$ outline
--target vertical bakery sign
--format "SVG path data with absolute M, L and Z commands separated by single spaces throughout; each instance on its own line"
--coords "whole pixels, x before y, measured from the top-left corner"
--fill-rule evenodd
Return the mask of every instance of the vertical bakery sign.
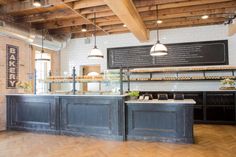
M 11 45 L 7 45 L 6 48 L 6 60 L 7 58 L 6 63 L 6 69 L 7 87 L 8 89 L 12 89 L 16 88 L 16 84 L 18 81 L 19 65 L 19 48 L 16 46 Z

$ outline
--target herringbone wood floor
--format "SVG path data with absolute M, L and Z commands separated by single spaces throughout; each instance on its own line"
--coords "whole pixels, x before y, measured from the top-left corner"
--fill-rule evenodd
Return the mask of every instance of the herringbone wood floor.
M 236 157 L 236 126 L 205 125 L 195 125 L 194 129 L 195 133 L 196 144 L 175 144 L 155 142 L 127 141 L 129 142 L 113 141 L 91 138 L 62 136 L 39 134 L 20 132 L 4 132 L 0 133 L 0 157 Z

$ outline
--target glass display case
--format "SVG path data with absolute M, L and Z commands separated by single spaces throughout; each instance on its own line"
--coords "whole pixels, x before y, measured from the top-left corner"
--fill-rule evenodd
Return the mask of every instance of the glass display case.
M 94 76 L 87 76 L 89 75 L 81 76 L 77 75 L 76 69 L 74 68 L 73 67 L 72 74 L 68 74 L 67 76 L 50 76 L 43 80 L 38 80 L 41 82 L 48 84 L 48 93 L 51 94 L 66 94 L 83 95 L 81 94 L 90 95 L 118 95 L 122 95 L 123 93 L 123 80 L 127 79 L 124 72 L 123 73 L 123 69 L 113 70 L 106 70 L 102 73 L 98 75 Z M 58 90 L 53 90 L 52 85 L 54 84 L 59 84 L 60 86 Z M 84 88 L 87 87 L 86 89 Z

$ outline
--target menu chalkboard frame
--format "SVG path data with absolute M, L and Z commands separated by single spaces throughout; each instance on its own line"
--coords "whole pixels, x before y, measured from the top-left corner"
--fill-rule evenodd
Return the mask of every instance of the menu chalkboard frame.
M 163 66 L 151 65 L 151 64 L 148 66 L 129 66 L 128 68 L 151 68 L 157 67 L 155 68 L 168 67 L 173 67 L 190 66 L 201 66 L 218 65 L 227 65 L 229 64 L 228 51 L 228 40 L 217 40 L 213 41 L 207 41 L 191 42 L 177 43 L 165 44 L 166 46 L 171 45 L 177 45 L 194 44 L 206 44 L 217 43 L 221 43 L 225 45 L 224 60 L 224 62 L 220 63 L 210 63 L 200 64 L 196 63 L 188 65 L 180 65 L 182 64 L 176 65 L 172 65 L 168 66 L 164 65 Z M 110 62 L 111 50 L 118 49 L 128 49 L 144 47 L 150 47 L 150 50 L 153 45 L 140 45 L 142 46 L 137 46 L 119 47 L 107 48 L 107 68 L 110 69 L 118 69 L 121 67 L 115 67 L 109 64 Z M 126 68 L 128 67 L 123 67 Z

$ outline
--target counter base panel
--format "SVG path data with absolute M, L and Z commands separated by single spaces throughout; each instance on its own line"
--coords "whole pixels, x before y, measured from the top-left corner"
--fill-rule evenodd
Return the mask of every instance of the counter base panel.
M 178 104 L 174 105 L 162 104 L 144 104 L 139 103 L 137 104 L 127 104 L 127 139 L 143 140 L 154 141 L 159 141 L 179 143 L 193 143 L 193 104 Z

